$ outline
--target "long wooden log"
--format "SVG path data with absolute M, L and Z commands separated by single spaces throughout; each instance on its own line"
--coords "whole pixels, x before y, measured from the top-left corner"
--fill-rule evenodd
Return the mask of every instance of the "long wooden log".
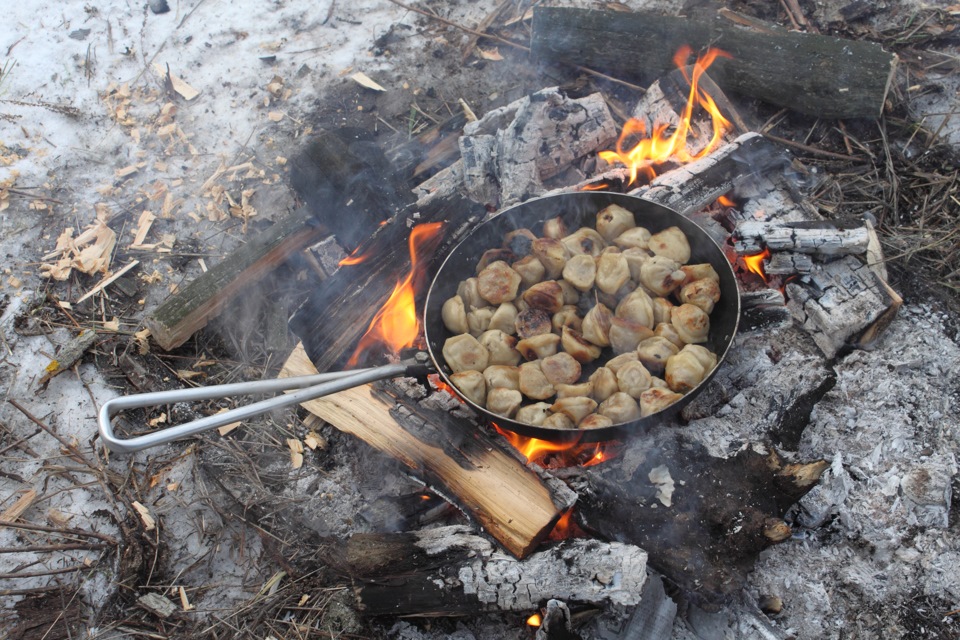
M 369 384 L 303 404 L 307 410 L 344 432 L 355 436 L 410 468 L 421 479 L 439 488 L 440 492 L 451 497 L 511 553 L 520 558 L 527 556 L 550 532 L 564 510 L 573 504 L 572 494 L 559 495 L 507 450 L 504 442 L 495 440 L 477 429 L 470 421 L 438 411 L 421 410 L 427 420 L 414 418 L 404 425 L 399 421 L 412 415 L 408 408 L 403 417 L 396 412 L 394 400 L 382 398 Z M 281 372 L 282 377 L 311 374 L 317 372 L 303 348 L 298 346 L 287 360 Z
M 656 15 L 651 13 L 629 13 L 554 7 L 537 7 L 534 12 L 531 48 L 536 58 L 577 64 L 632 78 L 647 74 L 658 76 L 672 69 L 674 53 L 683 45 L 690 45 L 695 51 L 717 46 L 732 55 L 732 59 L 718 59 L 710 69 L 711 76 L 725 90 L 751 96 L 807 114 L 828 118 L 876 117 L 881 114 L 895 72 L 897 57 L 877 44 L 779 29 L 754 30 L 715 20 Z
M 549 599 L 558 598 L 572 602 L 597 605 L 608 603 L 629 606 L 639 603 L 646 576 L 647 553 L 633 545 L 585 540 L 566 541 L 522 560 L 517 560 L 497 552 L 488 541 L 462 526 L 449 526 L 402 534 L 356 534 L 347 541 L 339 568 L 354 578 L 361 611 L 366 615 L 416 616 L 421 617 L 468 615 L 497 611 L 535 611 Z
M 772 252 L 789 251 L 824 256 L 833 256 L 866 253 L 870 239 L 868 229 L 862 221 L 851 221 L 847 223 L 838 220 L 801 222 L 757 221 L 748 220 L 738 223 L 734 232 L 735 248 L 738 253 L 754 254 L 768 247 Z

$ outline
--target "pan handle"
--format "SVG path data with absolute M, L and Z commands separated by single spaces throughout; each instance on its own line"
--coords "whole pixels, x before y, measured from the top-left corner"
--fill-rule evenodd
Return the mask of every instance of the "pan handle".
M 101 407 L 98 418 L 100 435 L 105 445 L 112 451 L 120 453 L 134 452 L 175 441 L 235 422 L 245 420 L 279 408 L 294 405 L 382 379 L 403 376 L 416 376 L 433 371 L 429 366 L 418 364 L 413 365 L 400 363 L 359 370 L 328 373 L 272 380 L 237 383 L 182 390 L 163 391 L 113 398 Z M 120 438 L 115 433 L 112 420 L 121 410 L 140 408 L 176 403 L 254 394 L 270 393 L 290 389 L 300 389 L 291 393 L 271 398 L 182 424 L 168 427 L 144 435 L 128 438 Z

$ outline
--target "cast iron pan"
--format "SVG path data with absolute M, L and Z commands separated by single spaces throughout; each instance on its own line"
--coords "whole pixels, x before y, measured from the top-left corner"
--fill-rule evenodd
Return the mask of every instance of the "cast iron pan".
M 562 194 L 534 199 L 506 209 L 492 219 L 477 226 L 452 250 L 439 269 L 428 292 L 424 314 L 424 327 L 428 350 L 442 378 L 455 389 L 450 379 L 452 372 L 442 354 L 443 343 L 453 335 L 442 323 L 441 310 L 444 301 L 455 295 L 460 282 L 476 274 L 476 266 L 485 250 L 502 246 L 505 233 L 525 227 L 540 237 L 544 220 L 560 216 L 571 230 L 584 226 L 595 228 L 595 214 L 612 203 L 633 212 L 637 223 L 654 233 L 676 225 L 686 234 L 693 253 L 688 264 L 709 262 L 720 276 L 721 299 L 710 316 L 711 328 L 707 345 L 718 357 L 718 366 L 696 387 L 671 406 L 655 414 L 633 421 L 599 429 L 571 430 L 534 426 L 494 414 L 463 398 L 478 414 L 500 427 L 526 436 L 553 441 L 597 441 L 622 438 L 627 435 L 640 433 L 674 416 L 706 386 L 724 360 L 735 336 L 740 314 L 740 295 L 735 275 L 721 248 L 701 227 L 669 208 L 637 197 L 621 194 L 595 191 Z M 599 361 L 604 361 L 614 354 L 606 347 Z

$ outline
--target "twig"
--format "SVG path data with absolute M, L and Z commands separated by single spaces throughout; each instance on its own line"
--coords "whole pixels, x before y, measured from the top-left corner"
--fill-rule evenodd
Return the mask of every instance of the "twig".
M 765 133 L 761 134 L 769 140 L 813 154 L 845 161 L 860 161 L 861 158 L 856 157 L 824 150 L 804 144 L 792 141 Z
M 117 546 L 118 540 L 111 536 L 97 532 L 78 529 L 53 527 L 22 522 L 2 522 L 0 527 L 6 527 L 30 531 L 35 531 L 51 533 L 67 536 L 92 537 L 102 540 L 112 546 Z
M 71 543 L 69 544 L 35 545 L 12 547 L 0 547 L 0 554 L 13 553 L 44 552 L 71 551 L 76 550 L 99 550 L 109 548 L 109 545 L 98 543 Z
M 64 568 L 43 571 L 0 574 L 0 579 L 15 579 L 33 577 L 38 577 L 68 573 L 79 571 L 90 568 L 92 568 L 82 564 Z
M 853 151 L 851 143 L 847 133 L 846 128 L 842 120 L 838 120 L 838 125 L 842 135 L 845 147 L 849 155 L 853 155 Z
M 794 29 L 800 31 L 800 26 L 787 3 L 785 0 L 779 0 L 781 6 L 784 10 Z
M 8 402 L 22 413 L 26 417 L 35 424 L 57 440 L 68 450 L 77 461 L 82 463 L 99 475 L 100 470 L 93 466 L 73 444 L 55 432 L 47 425 L 37 418 L 24 407 L 18 403 L 15 399 L 9 398 Z
M 482 33 L 486 33 L 493 23 L 510 3 L 511 5 L 512 0 L 502 0 L 492 12 L 483 20 L 479 26 L 478 31 Z M 474 33 L 463 48 L 461 63 L 464 63 L 470 56 L 482 36 Z

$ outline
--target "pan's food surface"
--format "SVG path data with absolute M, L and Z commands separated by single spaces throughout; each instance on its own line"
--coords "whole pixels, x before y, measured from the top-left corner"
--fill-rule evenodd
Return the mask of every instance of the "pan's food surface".
M 637 420 L 664 410 L 697 387 L 717 366 L 718 356 L 708 344 L 712 313 L 721 300 L 720 276 L 709 262 L 692 262 L 691 241 L 678 225 L 652 230 L 638 223 L 633 212 L 613 202 L 581 220 L 585 224 L 574 228 L 562 217 L 547 219 L 537 233 L 527 227 L 511 230 L 481 254 L 471 275 L 457 283 L 456 292 L 442 302 L 441 317 L 449 336 L 443 341 L 442 356 L 452 372 L 448 377 L 465 398 L 492 413 L 526 425 L 559 429 L 596 429 Z

